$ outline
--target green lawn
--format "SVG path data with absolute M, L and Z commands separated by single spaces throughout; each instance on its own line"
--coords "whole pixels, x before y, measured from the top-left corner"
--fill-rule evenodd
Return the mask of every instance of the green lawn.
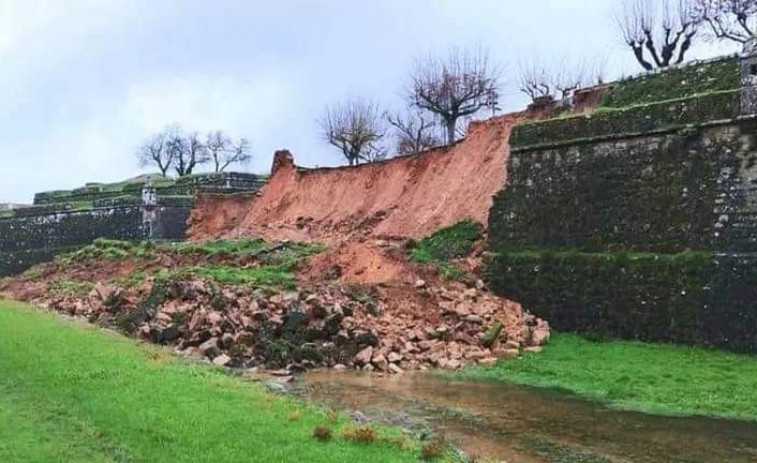
M 340 429 L 348 425 L 344 421 L 334 424 L 324 412 L 293 400 L 269 395 L 262 387 L 244 382 L 215 369 L 186 363 L 161 350 L 12 302 L 0 301 L 0 462 L 356 462 L 389 462 L 418 461 L 418 451 L 399 450 L 397 445 L 385 441 L 364 445 L 344 440 Z M 318 425 L 334 429 L 332 442 L 320 443 L 311 436 Z
M 703 415 L 757 420 L 757 357 L 733 354 L 697 348 L 627 342 L 592 342 L 575 335 L 556 334 L 543 353 L 516 360 L 502 361 L 492 367 L 472 367 L 459 374 L 462 378 L 495 380 L 542 387 L 563 389 L 593 399 L 607 402 L 619 408 L 671 415 Z

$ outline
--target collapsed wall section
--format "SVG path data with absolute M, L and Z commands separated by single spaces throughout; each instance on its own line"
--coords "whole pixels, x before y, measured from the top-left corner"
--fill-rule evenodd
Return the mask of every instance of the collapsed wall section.
M 205 198 L 199 200 L 193 213 L 190 232 L 192 239 L 245 236 L 249 235 L 272 239 L 321 240 L 342 240 L 354 234 L 365 236 L 422 237 L 467 218 L 486 223 L 493 196 L 505 180 L 510 128 L 519 116 L 504 116 L 472 124 L 465 139 L 451 147 L 435 149 L 424 153 L 356 167 L 300 169 L 283 153 L 278 153 L 270 180 L 257 198 Z

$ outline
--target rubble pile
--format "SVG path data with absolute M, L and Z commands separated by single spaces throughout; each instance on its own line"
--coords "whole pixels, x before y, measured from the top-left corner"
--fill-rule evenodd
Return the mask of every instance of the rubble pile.
M 520 305 L 485 292 L 480 281 L 473 288 L 459 284 L 434 286 L 421 281 L 369 287 L 332 284 L 315 284 L 297 291 L 286 292 L 236 287 L 225 287 L 195 279 L 153 280 L 129 289 L 98 283 L 87 297 L 45 294 L 32 302 L 56 311 L 85 318 L 101 325 L 117 327 L 121 331 L 151 342 L 171 346 L 182 355 L 203 357 L 220 366 L 246 368 L 258 366 L 295 371 L 324 367 L 396 373 L 430 368 L 457 369 L 470 364 L 490 364 L 501 358 L 514 358 L 524 351 L 537 352 L 549 339 L 549 325 L 525 312 Z

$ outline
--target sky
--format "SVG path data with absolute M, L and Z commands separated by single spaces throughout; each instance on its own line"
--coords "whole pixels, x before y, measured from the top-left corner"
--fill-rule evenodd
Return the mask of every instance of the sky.
M 219 129 L 251 140 L 253 161 L 242 170 L 267 173 L 275 150 L 289 148 L 300 166 L 323 166 L 343 163 L 339 153 L 322 141 L 316 121 L 328 104 L 359 97 L 375 100 L 388 110 L 401 109 L 409 71 L 419 57 L 446 52 L 451 47 L 488 49 L 491 58 L 502 70 L 502 107 L 504 111 L 522 109 L 528 102 L 517 90 L 518 72 L 523 62 L 602 62 L 609 78 L 638 73 L 638 64 L 619 38 L 613 20 L 613 0 L 287 0 L 261 2 L 256 0 L 0 0 L 0 202 L 29 203 L 37 191 L 78 188 L 88 182 L 116 182 L 156 169 L 139 169 L 134 151 L 150 135 L 173 123 L 201 133 Z M 701 46 L 690 55 L 700 59 L 717 53 L 712 46 Z

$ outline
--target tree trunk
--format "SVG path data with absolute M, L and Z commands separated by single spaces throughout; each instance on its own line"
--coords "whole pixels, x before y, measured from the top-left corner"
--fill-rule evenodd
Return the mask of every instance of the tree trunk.
M 454 144 L 455 140 L 456 128 L 456 118 L 448 118 L 445 122 L 447 134 L 447 144 L 450 145 Z

